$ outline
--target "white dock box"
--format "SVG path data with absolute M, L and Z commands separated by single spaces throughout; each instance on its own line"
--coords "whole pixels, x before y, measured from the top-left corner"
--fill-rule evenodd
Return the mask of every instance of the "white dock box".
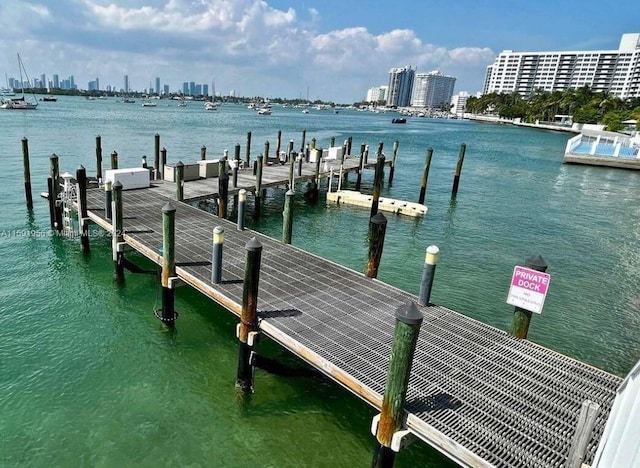
M 334 147 L 330 147 L 328 150 L 328 156 L 324 159 L 331 160 L 341 160 L 343 151 L 343 147 L 342 146 L 336 147 L 338 146 Z
M 328 153 L 329 155 L 328 149 L 323 149 L 322 151 L 322 155 L 320 155 L 320 149 L 312 149 L 311 151 L 310 149 L 309 161 L 310 163 L 314 163 L 316 162 L 318 157 L 324 158 L 328 158 Z
M 183 175 L 183 182 L 198 180 L 200 177 L 200 168 L 199 164 L 195 163 L 190 163 L 188 164 L 184 164 Z M 164 180 L 166 181 L 175 182 L 175 165 L 164 165 Z
M 150 171 L 146 168 L 124 168 L 120 169 L 114 169 L 106 170 L 106 177 L 105 181 L 111 181 L 114 185 L 118 180 L 123 186 L 123 190 L 129 190 L 141 188 L 146 188 L 150 186 Z
M 219 162 L 218 158 L 213 160 L 202 160 L 198 162 L 199 166 L 199 176 L 205 178 L 219 177 Z

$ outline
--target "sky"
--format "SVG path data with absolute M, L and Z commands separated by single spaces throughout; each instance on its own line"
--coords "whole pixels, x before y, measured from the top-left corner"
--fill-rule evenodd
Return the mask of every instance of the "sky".
M 89 81 L 99 78 L 101 89 L 109 85 L 122 89 L 126 73 L 132 89 L 140 91 L 154 85 L 156 76 L 173 91 L 179 91 L 184 81 L 213 84 L 217 94 L 274 98 L 306 98 L 348 104 L 365 99 L 368 88 L 387 84 L 390 68 L 410 66 L 420 72 L 438 71 L 457 78 L 455 93 L 481 91 L 487 67 L 502 50 L 528 51 L 617 49 L 622 33 L 640 32 L 637 3 L 627 0 L 613 2 L 583 0 L 162 0 L 0 0 L 0 72 L 11 77 L 19 77 L 16 53 L 20 55 L 30 78 L 58 74 L 62 80 L 72 74 L 79 89 L 87 89 Z

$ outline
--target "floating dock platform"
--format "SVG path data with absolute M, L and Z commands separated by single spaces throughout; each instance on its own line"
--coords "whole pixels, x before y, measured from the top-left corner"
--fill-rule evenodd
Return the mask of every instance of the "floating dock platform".
M 418 203 L 410 202 L 384 197 L 380 197 L 378 201 L 378 210 L 415 217 L 425 216 L 428 210 L 426 206 Z M 338 204 L 345 204 L 367 208 L 371 208 L 374 196 L 356 191 L 346 190 L 340 190 L 327 193 L 327 202 Z

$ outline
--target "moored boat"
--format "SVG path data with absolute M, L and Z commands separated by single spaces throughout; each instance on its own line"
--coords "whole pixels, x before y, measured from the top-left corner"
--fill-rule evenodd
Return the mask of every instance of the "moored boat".
M 36 97 L 32 92 L 33 98 L 33 102 L 28 101 L 25 97 L 24 88 L 21 88 L 21 97 L 11 97 L 3 99 L 2 103 L 0 104 L 0 108 L 4 109 L 19 110 L 32 110 L 37 108 L 38 103 Z M 22 75 L 23 69 L 28 82 L 29 78 L 27 74 L 19 54 L 17 54 L 20 76 L 20 80 L 21 86 L 23 83 L 23 77 Z

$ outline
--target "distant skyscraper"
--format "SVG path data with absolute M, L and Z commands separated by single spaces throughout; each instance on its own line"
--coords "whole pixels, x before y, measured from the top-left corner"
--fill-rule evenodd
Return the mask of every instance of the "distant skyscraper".
M 375 103 L 386 100 L 386 95 L 388 87 L 385 85 L 373 87 L 368 90 L 367 93 L 366 101 L 371 103 L 371 102 Z
M 413 71 L 410 66 L 402 68 L 392 68 L 389 73 L 389 81 L 387 99 L 386 97 L 387 106 L 393 106 L 402 107 L 409 106 L 410 102 L 415 71 Z
M 202 93 L 204 96 L 208 96 L 208 84 L 202 84 Z
M 158 77 L 156 77 L 155 82 L 155 91 L 159 96 L 160 92 L 160 78 Z
M 53 87 L 55 88 L 59 88 L 60 86 L 59 80 L 59 76 L 58 74 L 54 74 L 53 77 Z
M 191 81 L 190 83 L 189 81 L 189 95 L 194 96 L 196 95 L 196 89 L 195 82 Z
M 129 79 L 128 75 L 124 75 L 124 92 L 127 93 L 129 92 Z
M 166 96 L 168 96 L 170 91 L 169 85 L 165 84 L 164 86 L 163 84 L 163 94 Z
M 183 89 L 182 91 L 184 95 L 189 95 L 189 83 L 187 82 L 183 82 Z
M 438 71 L 434 71 L 429 73 L 416 73 L 411 104 L 413 107 L 436 108 L 444 108 L 449 109 L 454 89 L 456 78 L 451 76 L 444 75 Z

